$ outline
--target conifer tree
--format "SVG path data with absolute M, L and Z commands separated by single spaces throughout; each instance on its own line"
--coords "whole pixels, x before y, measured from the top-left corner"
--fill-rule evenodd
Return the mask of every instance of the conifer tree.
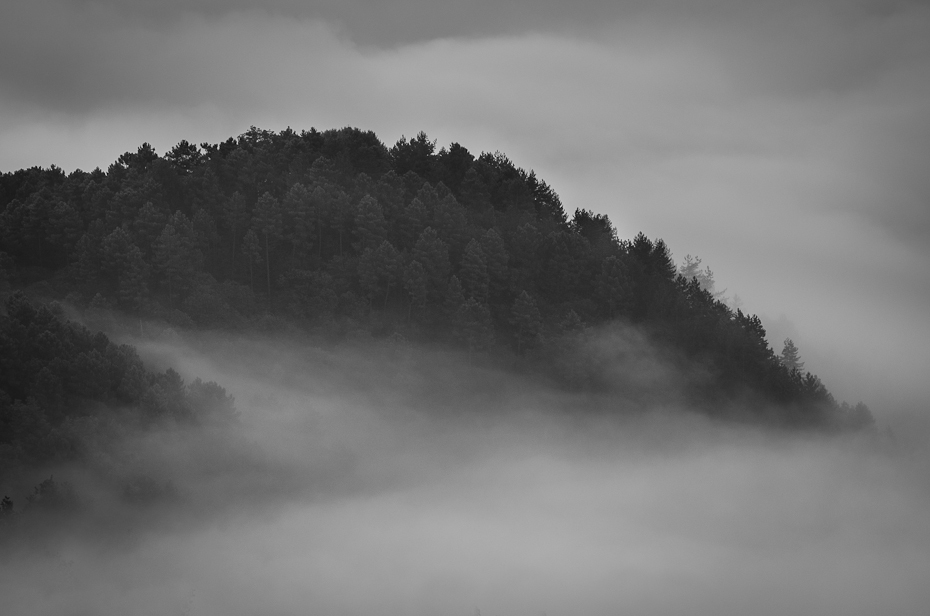
M 472 353 L 489 349 L 494 343 L 494 335 L 489 308 L 485 303 L 480 302 L 473 297 L 469 297 L 459 308 L 456 314 L 453 333 Z
M 376 250 L 386 238 L 386 225 L 381 207 L 375 199 L 366 194 L 359 202 L 355 210 L 355 232 L 358 239 L 353 246 L 360 253 L 367 249 Z
M 418 234 L 411 234 L 409 242 L 405 243 L 401 230 L 402 217 L 404 205 L 404 182 L 392 170 L 383 174 L 375 186 L 373 196 L 381 205 L 383 214 L 388 224 L 389 236 L 393 244 L 400 249 L 410 249 Z
M 48 231 L 48 241 L 60 250 L 60 258 L 62 262 L 67 262 L 68 256 L 71 252 L 83 233 L 83 224 L 79 214 L 69 203 L 61 201 L 51 210 Z
M 151 201 L 147 201 L 141 208 L 132 224 L 133 237 L 136 244 L 147 258 L 151 258 L 154 244 L 166 224 L 167 218 L 164 212 L 155 207 Z
M 596 294 L 609 318 L 615 318 L 621 315 L 629 314 L 632 308 L 632 282 L 624 263 L 617 257 L 612 255 L 603 260 L 596 284 Z
M 466 295 L 474 298 L 480 302 L 488 302 L 489 278 L 483 251 L 478 241 L 473 239 L 468 244 L 463 255 L 461 267 L 459 273 Z
M 432 227 L 427 227 L 417 241 L 413 251 L 413 258 L 421 263 L 427 274 L 429 294 L 435 301 L 441 301 L 446 281 L 450 268 L 448 253 L 448 247 L 445 242 L 441 240 L 437 232 Z
M 689 254 L 687 254 L 679 268 L 679 274 L 689 281 L 693 278 L 697 276 L 700 271 L 701 261 L 700 257 L 693 257 Z
M 515 337 L 517 345 L 517 354 L 522 355 L 526 349 L 532 348 L 538 340 L 542 325 L 541 316 L 535 300 L 525 291 L 520 294 L 515 300 L 511 309 L 510 323 L 515 327 Z
M 462 285 L 458 277 L 454 275 L 451 277 L 447 286 L 444 303 L 445 312 L 450 317 L 454 318 L 459 309 L 465 303 L 465 297 Z
M 263 243 L 264 257 L 266 268 L 266 289 L 269 296 L 271 295 L 270 279 L 271 259 L 270 246 L 282 238 L 282 215 L 280 205 L 277 199 L 266 191 L 257 201 L 253 215 L 252 228 Z
M 435 208 L 433 219 L 433 225 L 439 233 L 449 244 L 453 262 L 457 260 L 467 241 L 468 234 L 466 212 L 450 192 L 439 200 Z
M 404 268 L 403 279 L 404 287 L 409 296 L 408 317 L 408 321 L 411 317 L 414 310 L 420 311 L 426 306 L 427 292 L 427 281 L 426 272 L 422 265 L 419 261 L 413 260 Z
M 392 287 L 397 283 L 402 271 L 402 259 L 395 249 L 386 239 L 375 249 L 367 248 L 359 259 L 358 268 L 359 281 L 364 294 L 370 301 L 383 292 L 384 296 L 384 306 L 386 307 Z
M 174 303 L 176 299 L 180 299 L 191 287 L 202 266 L 202 255 L 196 246 L 193 225 L 182 212 L 178 211 L 169 220 L 157 239 L 153 248 L 153 259 L 156 270 L 164 276 L 170 303 Z
M 315 211 L 312 193 L 307 187 L 300 183 L 296 183 L 291 186 L 282 203 L 282 210 L 285 222 L 284 236 L 291 244 L 291 258 L 306 257 L 315 242 L 314 234 L 315 228 Z
M 422 185 L 416 193 L 416 198 L 420 200 L 426 210 L 427 220 L 431 220 L 434 218 L 435 212 L 440 200 L 437 190 L 428 182 L 424 181 Z
M 232 264 L 235 269 L 236 260 L 239 250 L 238 242 L 242 237 L 249 215 L 247 205 L 244 196 L 237 191 L 233 193 L 226 205 L 222 211 L 224 215 L 224 223 L 231 239 L 232 259 Z
M 425 206 L 420 199 L 414 197 L 403 209 L 403 213 L 398 221 L 398 232 L 401 238 L 403 248 L 412 248 L 422 232 L 425 230 L 428 217 L 428 213 Z
M 510 279 L 509 256 L 504 241 L 495 228 L 490 228 L 482 235 L 479 240 L 485 259 L 489 280 L 489 292 L 493 302 L 499 301 L 509 291 Z
M 248 264 L 250 284 L 250 289 L 254 294 L 254 267 L 260 264 L 262 260 L 261 245 L 258 237 L 252 229 L 249 229 L 244 236 L 242 243 L 242 251 Z
M 143 259 L 141 251 L 134 245 L 130 245 L 125 263 L 120 272 L 118 284 L 118 296 L 120 305 L 132 311 L 138 310 L 146 293 L 146 286 L 145 282 L 149 268 Z
M 465 173 L 460 189 L 460 193 L 463 204 L 469 209 L 477 211 L 485 210 L 491 208 L 491 195 L 486 183 L 478 174 L 473 164 Z
M 800 361 L 800 357 L 796 346 L 790 338 L 786 338 L 784 342 L 784 346 L 780 357 L 781 363 L 787 367 L 789 371 L 801 371 L 804 367 L 804 362 Z
M 216 250 L 220 240 L 214 219 L 206 209 L 197 209 L 191 221 L 191 223 L 194 233 L 195 244 L 205 260 L 208 269 L 212 271 L 212 266 L 216 260 Z

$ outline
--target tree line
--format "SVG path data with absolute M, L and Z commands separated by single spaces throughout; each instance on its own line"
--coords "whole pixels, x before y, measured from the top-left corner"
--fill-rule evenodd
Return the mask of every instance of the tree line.
M 440 149 L 423 133 L 387 148 L 373 132 L 354 129 L 273 132 L 255 128 L 219 144 L 182 142 L 160 157 L 148 143 L 122 155 L 106 170 L 64 172 L 56 167 L 26 169 L 0 175 L 0 275 L 14 288 L 45 281 L 55 294 L 80 307 L 112 309 L 143 319 L 159 319 L 179 327 L 227 328 L 295 326 L 335 339 L 357 334 L 435 342 L 464 349 L 473 356 L 509 354 L 575 389 L 606 387 L 585 350 L 586 334 L 612 323 L 632 324 L 688 362 L 706 366 L 707 379 L 689 385 L 688 397 L 712 412 L 726 402 L 753 398 L 779 406 L 774 420 L 795 425 L 860 425 L 868 419 L 837 403 L 816 376 L 785 365 L 769 346 L 759 318 L 726 305 L 706 282 L 711 273 L 691 261 L 679 272 L 664 241 L 643 236 L 621 240 L 608 217 L 579 207 L 569 218 L 555 190 L 499 153 L 474 155 L 457 143 Z

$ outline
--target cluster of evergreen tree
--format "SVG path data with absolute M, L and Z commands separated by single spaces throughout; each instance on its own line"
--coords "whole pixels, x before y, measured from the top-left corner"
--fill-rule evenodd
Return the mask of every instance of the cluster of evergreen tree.
M 133 346 L 113 344 L 103 333 L 93 333 L 83 326 L 67 320 L 57 304 L 35 306 L 19 291 L 7 299 L 5 315 L 0 316 L 0 479 L 18 470 L 83 461 L 103 437 L 130 429 L 167 421 L 194 425 L 206 422 L 229 422 L 237 417 L 232 398 L 216 383 L 197 380 L 187 384 L 171 369 L 161 373 L 147 371 Z
M 570 219 L 553 189 L 499 153 L 474 156 L 458 143 L 438 150 L 423 132 L 388 149 L 373 133 L 353 129 L 270 132 L 253 128 L 234 140 L 197 146 L 183 141 L 161 157 L 147 144 L 122 156 L 106 170 L 66 174 L 56 167 L 27 169 L 0 175 L 0 274 L 17 287 L 43 280 L 76 304 L 110 306 L 129 314 L 188 326 L 233 328 L 286 320 L 336 337 L 356 331 L 456 344 L 474 353 L 511 352 L 543 366 L 575 387 L 597 386 L 596 371 L 587 369 L 578 354 L 586 330 L 613 322 L 632 323 L 691 362 L 705 363 L 711 376 L 688 393 L 711 409 L 750 394 L 785 409 L 779 421 L 820 426 L 851 421 L 816 377 L 787 368 L 768 346 L 760 319 L 729 308 L 694 277 L 680 276 L 665 243 L 640 234 L 631 240 L 619 239 L 608 217 L 579 208 Z

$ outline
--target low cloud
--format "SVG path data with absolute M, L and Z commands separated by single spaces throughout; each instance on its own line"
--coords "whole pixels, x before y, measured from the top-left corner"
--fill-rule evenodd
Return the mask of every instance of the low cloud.
M 102 537 L 77 533 L 39 542 L 45 548 L 5 550 L 0 562 L 6 607 L 16 612 L 240 614 L 268 613 L 515 614 L 621 613 L 662 614 L 916 614 L 929 598 L 925 580 L 930 573 L 926 441 L 898 445 L 870 438 L 824 440 L 712 423 L 691 412 L 591 413 L 591 398 L 542 387 L 531 379 L 440 353 L 424 357 L 360 345 L 357 354 L 260 339 L 230 341 L 204 335 L 193 340 L 142 344 L 139 349 L 151 367 L 172 364 L 185 375 L 218 380 L 236 394 L 246 442 L 258 453 L 238 456 L 248 464 L 225 479 L 228 466 L 177 468 L 173 480 L 190 499 L 174 523 L 109 525 Z M 162 444 L 163 454 L 183 457 L 183 446 Z

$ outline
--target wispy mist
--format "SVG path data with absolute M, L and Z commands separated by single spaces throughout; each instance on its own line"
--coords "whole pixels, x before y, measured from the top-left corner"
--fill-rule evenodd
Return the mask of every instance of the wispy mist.
M 917 614 L 930 598 L 925 582 L 930 571 L 930 526 L 924 513 L 930 502 L 925 444 L 873 434 L 851 438 L 801 436 L 717 423 L 688 412 L 591 412 L 601 401 L 544 387 L 510 370 L 482 367 L 459 357 L 364 344 L 342 351 L 260 339 L 231 341 L 205 335 L 192 340 L 140 344 L 140 352 L 150 366 L 173 365 L 185 376 L 216 379 L 234 392 L 243 421 L 237 453 L 219 461 L 214 451 L 185 449 L 184 435 L 152 436 L 138 455 L 163 460 L 162 474 L 174 482 L 182 499 L 147 520 L 129 516 L 123 525 L 89 525 L 9 551 L 2 558 L 4 603 L 14 613 L 57 614 L 306 614 L 544 614 Z M 92 515 L 114 515 L 90 503 Z

